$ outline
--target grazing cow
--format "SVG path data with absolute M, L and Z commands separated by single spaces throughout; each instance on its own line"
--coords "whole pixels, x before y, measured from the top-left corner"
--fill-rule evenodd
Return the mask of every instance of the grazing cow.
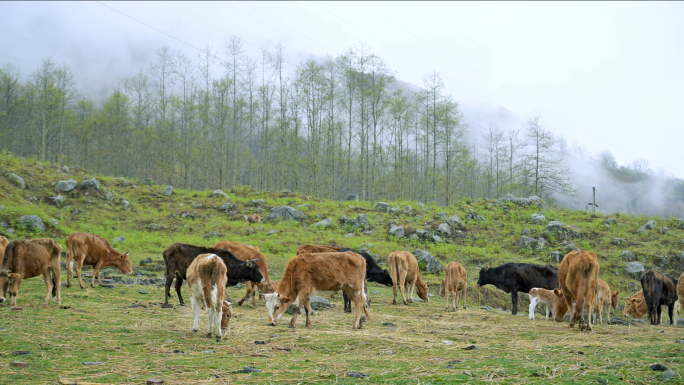
M 306 244 L 308 245 L 300 245 L 297 249 L 296 254 L 298 255 L 308 253 L 323 253 L 338 252 L 342 250 L 341 247 L 322 245 L 312 245 Z
M 23 279 L 28 279 L 42 274 L 47 288 L 47 293 L 45 298 L 44 305 L 48 304 L 51 294 L 56 297 L 57 303 L 61 305 L 61 268 L 60 264 L 61 246 L 52 239 L 42 238 L 30 240 L 13 240 L 6 246 L 0 269 L 0 287 L 2 294 L 0 302 L 4 302 L 8 291 L 10 296 L 9 301 L 9 306 L 16 306 L 19 288 Z
M 395 251 L 388 256 L 388 263 L 390 270 L 390 275 L 393 282 L 393 304 L 396 304 L 397 288 L 398 287 L 404 303 L 406 305 L 413 302 L 413 298 L 414 288 L 417 288 L 418 296 L 426 302 L 429 302 L 428 291 L 428 285 L 422 281 L 419 273 L 419 269 L 416 257 L 412 253 L 404 251 Z M 409 282 L 411 286 L 410 295 L 407 285 Z
M 0 262 L 4 255 L 5 249 L 9 242 L 7 238 L 3 236 L 0 236 Z
M 643 315 L 648 314 L 648 307 L 643 294 L 643 290 L 639 290 L 637 293 L 626 300 L 624 309 L 623 314 L 625 317 L 630 316 L 641 319 Z M 675 306 L 675 309 L 673 313 L 673 319 L 677 319 L 677 316 L 681 307 L 678 303 L 682 301 L 682 296 L 678 296 L 679 300 Z M 681 277 L 679 282 L 682 282 Z M 667 305 L 661 305 L 662 307 Z
M 548 265 L 539 265 L 523 263 L 508 263 L 494 268 L 482 268 L 479 273 L 478 286 L 483 286 L 487 284 L 491 284 L 507 293 L 511 293 L 512 305 L 512 315 L 517 315 L 518 292 L 528 293 L 533 288 L 542 288 L 552 290 L 559 287 L 558 278 L 558 271 L 555 267 Z
M 616 309 L 618 302 L 618 296 L 619 292 L 615 291 L 611 291 L 609 286 L 603 279 L 598 279 L 596 287 L 596 305 L 594 309 L 594 313 L 598 313 L 599 317 L 599 321 L 602 325 L 602 320 L 603 306 L 606 305 L 607 310 L 606 310 L 608 318 L 608 324 L 612 323 L 611 322 L 610 311 L 611 306 Z M 594 324 L 596 320 L 596 317 L 594 317 Z
M 194 315 L 193 332 L 197 332 L 199 319 L 202 308 L 206 308 L 208 316 L 207 334 L 206 336 L 210 338 L 214 329 L 216 341 L 220 342 L 222 338 L 223 308 L 223 299 L 225 287 L 227 279 L 227 269 L 225 264 L 216 254 L 203 254 L 196 257 L 187 269 L 187 277 L 190 293 L 191 303 Z
M 323 292 L 337 291 L 341 289 L 355 302 L 356 316 L 353 325 L 353 329 L 361 329 L 361 315 L 365 314 L 366 320 L 370 322 L 370 315 L 365 303 L 365 296 L 363 292 L 366 268 L 366 260 L 358 254 L 351 252 L 315 253 L 300 254 L 289 261 L 286 265 L 276 293 L 266 294 L 266 305 L 269 315 L 269 325 L 275 326 L 291 303 L 293 303 L 293 317 L 290 323 L 289 328 L 296 328 L 296 319 L 303 304 L 306 315 L 306 328 L 311 326 L 310 315 L 311 311 L 310 300 L 310 295 L 316 291 Z
M 265 282 L 259 282 L 249 281 L 245 282 L 246 289 L 246 293 L 244 297 L 237 302 L 240 307 L 251 295 L 253 306 L 256 306 L 256 297 L 254 294 L 256 289 L 259 289 L 260 294 L 273 293 L 277 286 L 271 285 L 267 264 L 266 257 L 260 252 L 259 248 L 232 241 L 222 241 L 215 244 L 213 248 L 218 248 L 226 250 L 232 253 L 239 259 L 243 261 L 255 261 Z
M 350 251 L 361 255 L 366 261 L 366 281 L 378 283 L 389 287 L 392 286 L 392 280 L 388 271 L 379 267 L 371 255 L 367 253 L 358 251 L 349 248 L 345 248 L 338 251 L 343 252 Z M 351 299 L 343 292 L 344 306 L 344 312 L 351 313 Z M 367 286 L 364 286 L 364 289 L 368 306 L 370 307 L 370 298 L 367 291 Z
M 556 301 L 557 297 L 553 291 L 541 288 L 532 288 L 529 293 L 530 300 L 529 311 L 529 319 L 534 321 L 535 317 L 535 310 L 538 303 L 542 303 L 545 304 L 546 312 L 546 320 L 548 321 L 550 313 L 552 317 L 555 317 L 556 305 Z
M 677 323 L 672 321 L 675 304 L 678 300 L 677 290 L 678 280 L 657 270 L 652 269 L 643 273 L 640 279 L 643 291 L 644 298 L 648 308 L 648 316 L 649 322 L 653 325 L 659 325 L 661 320 L 661 306 L 668 306 L 668 313 L 670 317 L 672 326 Z
M 67 287 L 71 287 L 71 281 L 74 258 L 76 261 L 76 272 L 80 287 L 85 288 L 81 275 L 83 265 L 94 266 L 91 282 L 91 287 L 94 287 L 95 277 L 97 276 L 99 283 L 102 284 L 100 277 L 100 269 L 111 266 L 116 267 L 124 274 L 132 275 L 133 271 L 129 257 L 129 253 L 122 254 L 113 249 L 106 239 L 98 235 L 79 232 L 75 232 L 66 237 L 67 254 L 66 258 L 67 280 Z
M 458 307 L 458 303 L 459 291 L 463 300 L 463 308 L 466 308 L 467 273 L 464 267 L 459 262 L 449 262 L 444 269 L 445 273 L 445 277 L 442 281 L 440 289 L 440 295 L 446 297 L 446 311 L 449 311 L 449 296 L 452 295 L 452 306 L 455 311 Z
M 195 258 L 202 254 L 214 254 L 221 258 L 227 269 L 227 277 L 226 286 L 233 286 L 240 282 L 252 281 L 261 283 L 265 280 L 259 271 L 259 267 L 255 261 L 242 261 L 226 250 L 179 243 L 174 243 L 165 249 L 163 253 L 166 269 L 165 302 L 162 307 L 166 308 L 171 306 L 168 303 L 172 281 L 176 278 L 176 283 L 175 287 L 181 307 L 185 305 L 180 290 L 184 279 L 186 279 L 187 269 Z
M 230 319 L 232 316 L 232 303 L 224 300 L 222 306 L 221 328 L 222 329 L 226 329 L 229 325 Z
M 261 216 L 257 214 L 253 214 L 248 216 L 246 215 L 245 214 L 244 219 L 251 225 L 252 223 L 256 223 L 256 224 L 260 223 L 261 217 Z
M 591 311 L 593 310 L 596 297 L 596 282 L 600 267 L 594 252 L 583 251 L 572 251 L 564 257 L 559 267 L 558 273 L 558 277 L 561 290 L 554 289 L 554 293 L 557 295 L 555 321 L 562 322 L 569 309 L 574 309 L 570 319 L 570 327 L 573 327 L 576 322 L 579 322 L 579 329 L 591 331 Z M 583 309 L 587 311 L 588 324 L 584 326 Z
M 679 277 L 677 287 L 678 302 L 679 306 L 680 309 L 684 309 L 684 273 Z

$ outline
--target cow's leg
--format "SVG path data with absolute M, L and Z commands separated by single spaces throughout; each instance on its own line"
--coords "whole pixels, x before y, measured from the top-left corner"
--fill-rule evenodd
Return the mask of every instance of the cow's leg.
M 311 327 L 311 322 L 310 318 L 311 312 L 310 298 L 307 298 L 303 305 L 305 310 L 306 318 L 306 327 L 309 328 Z
M 546 319 L 546 321 L 548 321 L 550 313 L 550 305 L 547 303 L 545 303 Z
M 351 313 L 351 300 L 348 295 L 344 292 L 343 291 L 344 308 L 344 312 L 347 313 Z
M 83 282 L 81 274 L 84 260 L 85 259 L 85 255 L 81 255 L 80 253 L 75 253 L 75 257 L 77 261 L 76 269 L 76 273 L 81 289 L 85 289 L 85 286 Z
M 353 325 L 353 329 L 361 329 L 362 327 L 361 318 L 362 314 L 365 314 L 367 320 L 370 320 L 369 314 L 367 310 L 363 296 L 360 291 L 355 293 L 352 287 L 345 285 L 342 290 L 351 298 L 355 305 L 355 320 Z
M 535 319 L 535 311 L 538 300 L 538 298 L 534 297 L 533 298 L 531 294 L 530 296 L 529 315 L 528 319 L 533 320 Z M 547 321 L 548 319 L 548 309 L 547 311 Z
M 164 303 L 161 308 L 166 308 L 170 307 L 168 303 L 168 302 L 170 295 L 170 289 L 174 278 L 172 274 L 167 270 L 166 274 L 165 291 L 165 296 Z
M 516 315 L 517 313 L 518 294 L 517 290 L 514 289 L 511 293 L 512 303 L 512 315 Z
M 242 306 L 245 301 L 249 298 L 250 294 L 252 294 L 255 289 L 254 288 L 250 281 L 249 281 L 245 283 L 246 291 L 246 293 L 244 297 L 238 301 L 238 306 Z M 255 307 L 255 302 L 254 305 Z
M 468 284 L 464 283 L 462 291 L 463 309 L 466 309 L 466 301 L 467 285 Z
M 94 267 L 93 274 L 91 280 L 91 287 L 94 287 L 95 279 L 96 275 L 100 274 L 99 273 L 99 271 L 103 263 L 103 259 L 100 259 L 96 264 Z
M 215 313 L 213 308 L 211 305 L 207 305 L 209 306 L 206 306 L 207 310 L 208 321 L 207 326 L 207 332 L 206 336 L 207 338 L 211 338 L 214 324 L 214 319 Z
M 50 275 L 49 269 L 45 269 L 47 270 L 43 273 L 43 275 L 47 290 L 47 293 L 45 298 L 44 305 L 48 305 L 49 301 L 52 291 L 53 285 L 52 281 L 52 277 Z
M 304 302 L 309 299 L 309 295 L 307 294 L 299 293 L 296 299 L 293 303 L 293 316 L 290 323 L 289 327 L 294 329 L 295 327 L 296 329 L 296 321 L 303 303 Z
M 193 328 L 193 332 L 197 332 L 198 330 L 198 326 L 199 320 L 201 313 L 201 305 L 194 295 L 191 294 L 190 301 L 191 299 L 191 306 L 193 311 L 194 317 Z
M 399 291 L 402 297 L 403 303 L 408 306 L 408 302 L 406 298 L 405 288 L 406 282 L 405 283 L 407 273 L 406 272 L 402 272 L 401 274 L 400 272 L 399 283 Z
M 392 304 L 395 305 L 396 305 L 397 289 L 397 282 L 393 282 L 393 299 Z
M 459 293 L 459 292 L 457 289 L 456 291 L 452 293 L 452 306 L 455 312 L 458 307 Z
M 220 342 L 222 338 L 221 320 L 222 318 L 222 306 L 220 302 L 219 303 L 218 308 L 214 313 L 214 327 L 216 339 L 217 342 Z
M 448 313 L 449 309 L 449 301 L 450 291 L 445 286 L 445 309 Z
M 179 300 L 179 304 L 182 306 L 185 306 L 185 304 L 181 294 L 181 289 L 183 282 L 183 278 L 178 275 L 176 275 L 175 289 Z
M 67 240 L 66 243 L 67 248 L 66 265 L 66 270 L 67 274 L 66 281 L 66 287 L 70 288 L 71 286 L 71 280 L 73 272 L 73 262 L 74 258 L 73 251 L 70 240 Z M 61 287 L 61 282 L 60 285 Z
M 610 326 L 611 322 L 610 310 L 611 308 L 611 304 L 610 302 L 607 306 L 606 314 L 607 316 L 607 322 Z
M 409 293 L 408 291 L 408 287 L 406 287 L 408 299 L 409 303 L 413 303 L 413 298 L 415 290 L 415 286 L 417 282 L 417 279 L 415 279 L 411 282 L 410 291 Z

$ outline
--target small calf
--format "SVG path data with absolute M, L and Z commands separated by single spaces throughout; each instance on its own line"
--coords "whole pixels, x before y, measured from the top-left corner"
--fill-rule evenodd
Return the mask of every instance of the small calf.
M 191 296 L 191 303 L 194 314 L 193 332 L 197 332 L 199 319 L 202 307 L 207 308 L 208 318 L 207 337 L 211 337 L 213 329 L 215 331 L 216 341 L 220 342 L 222 338 L 222 330 L 221 330 L 223 307 L 223 298 L 227 279 L 226 275 L 227 269 L 225 264 L 221 258 L 214 254 L 201 254 L 190 265 L 187 272 L 187 278 Z
M 550 313 L 555 318 L 556 304 L 556 296 L 553 291 L 541 288 L 532 288 L 529 293 L 530 300 L 529 311 L 529 319 L 534 321 L 535 317 L 535 310 L 538 303 L 543 303 L 546 307 L 546 320 L 548 321 Z
M 459 262 L 450 262 L 445 268 L 445 277 L 442 281 L 439 294 L 446 297 L 446 311 L 449 311 L 449 297 L 451 294 L 452 300 L 452 306 L 455 311 L 458 307 L 459 292 L 463 301 L 463 308 L 466 309 L 467 274 L 464 267 Z
M 258 224 L 259 222 L 260 224 L 261 216 L 257 214 L 253 214 L 248 216 L 246 215 L 244 216 L 245 220 L 250 224 L 254 223 Z
M 229 325 L 230 319 L 232 316 L 232 303 L 224 300 L 222 304 L 221 330 L 222 329 L 227 329 Z
M 619 291 L 612 291 L 607 283 L 601 279 L 597 279 L 596 293 L 597 299 L 594 310 L 595 313 L 598 313 L 600 323 L 603 323 L 602 317 L 603 313 L 603 307 L 605 303 L 607 308 L 608 324 L 612 323 L 611 322 L 610 311 L 611 305 L 613 308 L 617 308 Z M 594 316 L 594 323 L 596 320 L 596 316 Z

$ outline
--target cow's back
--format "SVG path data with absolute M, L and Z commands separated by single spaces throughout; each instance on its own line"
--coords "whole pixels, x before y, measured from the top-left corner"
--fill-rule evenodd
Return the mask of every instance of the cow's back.
M 305 245 L 301 245 L 297 248 L 296 253 L 297 255 L 311 253 L 325 253 L 338 252 L 343 249 L 335 246 L 319 245 L 312 245 L 309 244 Z
M 8 244 L 2 264 L 2 270 L 10 270 L 14 273 L 22 274 L 23 279 L 31 278 L 42 274 L 47 268 L 49 263 L 56 257 L 59 259 L 60 251 L 59 244 L 50 239 L 44 238 L 32 240 L 13 240 Z
M 94 234 L 79 232 L 75 232 L 67 237 L 68 242 L 75 252 L 81 255 L 85 255 L 83 262 L 84 265 L 94 265 L 101 259 L 106 258 L 111 247 L 107 241 L 101 236 Z
M 270 277 L 268 272 L 267 261 L 265 257 L 258 248 L 233 241 L 221 241 L 216 244 L 213 247 L 217 249 L 223 249 L 232 253 L 237 258 L 243 261 L 256 260 L 256 262 L 260 272 L 264 278 L 266 283 L 270 281 Z

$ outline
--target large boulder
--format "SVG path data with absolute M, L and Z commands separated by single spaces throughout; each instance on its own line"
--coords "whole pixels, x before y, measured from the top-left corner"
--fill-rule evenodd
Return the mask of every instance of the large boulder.
M 353 227 L 357 227 L 362 229 L 366 229 L 370 227 L 370 223 L 366 216 L 362 214 L 358 214 L 360 215 L 352 221 L 352 225 Z
M 428 252 L 424 250 L 419 249 L 412 252 L 412 254 L 416 257 L 419 262 L 425 262 L 425 271 L 430 273 L 435 274 L 443 270 L 440 261 L 438 260 Z
M 375 210 L 381 212 L 388 212 L 390 208 L 390 206 L 388 203 L 382 202 L 378 202 L 376 205 Z
M 449 235 L 451 234 L 451 230 L 448 224 L 447 223 L 443 223 L 438 226 L 437 231 L 438 231 L 443 235 Z
M 528 249 L 534 252 L 540 252 L 546 247 L 547 243 L 544 239 L 540 237 L 541 238 L 536 239 L 531 237 L 524 236 L 521 238 L 520 247 L 523 249 Z
M 210 197 L 222 197 L 228 199 L 229 199 L 229 197 L 226 193 L 219 189 L 215 190 L 210 194 Z
M 54 190 L 59 193 L 64 192 L 68 192 L 73 190 L 78 186 L 78 182 L 76 180 L 72 179 L 68 179 L 68 180 L 59 181 L 55 186 Z
M 81 182 L 78 186 L 79 189 L 86 190 L 94 189 L 95 190 L 99 190 L 101 186 L 100 185 L 99 180 L 98 182 L 96 178 L 91 178 Z
M 31 230 L 45 231 L 45 226 L 42 220 L 39 216 L 35 215 L 25 215 L 21 217 L 20 216 L 19 221 L 20 225 L 25 228 Z
M 309 299 L 311 308 L 313 312 L 318 311 L 322 311 L 332 309 L 334 308 L 334 304 L 332 304 L 326 299 L 319 296 L 310 296 Z M 294 305 L 290 304 L 285 312 L 290 315 L 292 315 L 294 310 Z M 305 314 L 304 306 L 300 306 L 300 314 Z
M 327 228 L 332 226 L 332 219 L 328 218 L 328 219 L 323 220 L 315 223 L 310 226 L 312 227 L 316 227 Z
M 269 220 L 291 220 L 302 221 L 308 217 L 305 214 L 289 206 L 283 205 L 281 206 L 275 207 L 270 210 Z
M 557 240 L 564 240 L 576 238 L 581 238 L 582 234 L 580 230 L 572 226 L 563 223 L 559 221 L 552 221 L 544 229 L 541 234 L 543 236 L 549 234 L 554 234 Z
M 541 213 L 535 213 L 531 215 L 530 222 L 533 224 L 540 224 L 546 220 L 545 216 Z
M 18 187 L 22 189 L 26 188 L 25 181 L 21 177 L 14 173 L 6 173 L 6 177 L 10 182 L 14 184 Z
M 162 191 L 162 195 L 167 196 L 167 197 L 172 195 L 173 193 L 173 187 L 171 186 L 166 186 Z
M 446 223 L 452 227 L 458 230 L 464 231 L 466 229 L 465 225 L 456 214 L 446 219 Z
M 636 279 L 639 279 L 641 275 L 645 270 L 644 266 L 643 264 L 639 262 L 634 261 L 627 263 L 627 264 L 625 268 L 626 273 Z
M 497 206 L 505 202 L 511 202 L 517 205 L 522 206 L 527 206 L 532 205 L 544 210 L 548 210 L 549 206 L 544 200 L 536 196 L 532 196 L 527 198 L 517 197 L 511 194 L 507 194 L 505 197 L 498 199 L 495 203 Z
M 393 235 L 397 238 L 401 238 L 404 237 L 405 233 L 404 228 L 401 226 L 397 226 L 393 224 L 390 228 L 389 230 L 389 234 Z

